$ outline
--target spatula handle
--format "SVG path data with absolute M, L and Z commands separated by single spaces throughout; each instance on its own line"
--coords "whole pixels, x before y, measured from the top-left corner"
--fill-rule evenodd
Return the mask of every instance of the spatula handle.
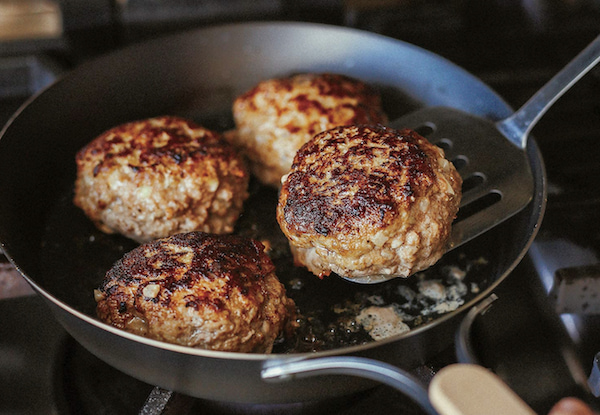
M 531 130 L 550 107 L 582 77 L 600 61 L 600 35 L 594 40 L 535 94 L 519 109 L 511 116 L 497 123 L 497 128 L 509 139 L 514 143 L 522 148 L 526 147 L 528 137 Z
M 433 379 L 429 387 L 429 395 L 433 405 L 441 415 L 536 415 L 534 411 L 496 375 L 481 366 L 468 364 L 455 364 L 443 368 Z

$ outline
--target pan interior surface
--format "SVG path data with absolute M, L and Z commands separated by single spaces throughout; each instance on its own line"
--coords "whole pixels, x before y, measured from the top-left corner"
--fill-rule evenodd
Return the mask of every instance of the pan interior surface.
M 401 42 L 358 31 L 311 24 L 261 23 L 233 25 L 200 30 L 131 47 L 83 65 L 35 98 L 7 125 L 0 143 L 0 237 L 6 254 L 38 288 L 61 303 L 87 315 L 94 316 L 93 291 L 113 263 L 138 244 L 121 236 L 102 234 L 72 203 L 76 152 L 100 133 L 123 122 L 161 115 L 177 115 L 189 118 L 217 131 L 225 131 L 233 127 L 231 104 L 234 98 L 261 80 L 303 72 L 336 72 L 359 78 L 380 89 L 388 116 L 393 119 L 420 106 L 448 105 L 491 119 L 501 119 L 511 111 L 489 88 L 459 68 L 423 50 Z M 411 293 L 418 294 L 424 281 L 437 281 L 450 291 L 457 272 L 468 271 L 461 281 L 467 291 L 460 296 L 457 312 L 486 294 L 520 260 L 532 238 L 542 209 L 537 201 L 497 229 L 444 257 L 440 263 L 419 277 L 371 286 L 353 284 L 335 277 L 322 280 L 293 265 L 286 243 L 275 221 L 276 191 L 252 183 L 251 196 L 235 232 L 270 241 L 278 275 L 298 305 L 305 322 L 296 339 L 277 345 L 279 353 L 301 353 L 355 346 L 371 340 L 366 332 L 352 323 L 350 316 L 362 307 L 401 307 L 412 327 L 433 322 L 445 313 L 436 313 L 436 294 L 410 298 Z M 533 162 L 539 156 L 533 143 L 529 155 Z M 543 191 L 537 182 L 538 201 Z M 426 315 L 423 310 L 429 307 L 432 311 Z
M 294 337 L 276 345 L 274 353 L 298 353 L 322 351 L 363 344 L 393 333 L 394 328 L 388 328 L 388 333 L 373 332 L 374 339 L 360 324 L 363 309 L 375 314 L 378 310 L 391 308 L 402 317 L 405 329 L 414 328 L 435 320 L 439 316 L 456 309 L 472 299 L 493 282 L 493 265 L 479 243 L 469 251 L 464 250 L 446 255 L 438 265 L 409 279 L 395 279 L 384 284 L 365 285 L 348 282 L 334 275 L 321 280 L 303 268 L 295 266 L 285 236 L 281 233 L 275 218 L 276 190 L 253 183 L 250 197 L 235 232 L 264 242 L 271 247 L 270 255 L 276 265 L 277 275 L 286 288 L 288 295 L 294 299 L 300 312 L 300 327 Z M 96 314 L 93 292 L 114 262 L 136 246 L 135 242 L 118 235 L 108 235 L 101 232 L 71 203 L 71 188 L 69 180 L 65 185 L 62 196 L 49 211 L 45 233 L 42 237 L 41 268 L 45 284 L 57 299 L 92 317 Z

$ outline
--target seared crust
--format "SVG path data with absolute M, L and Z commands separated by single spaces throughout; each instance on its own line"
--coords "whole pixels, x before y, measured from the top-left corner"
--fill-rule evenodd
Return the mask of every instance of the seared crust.
M 337 127 L 317 135 L 298 151 L 291 172 L 284 180 L 277 209 L 277 218 L 283 232 L 288 237 L 295 260 L 315 274 L 321 276 L 334 272 L 345 277 L 376 281 L 386 276 L 406 277 L 435 263 L 444 252 L 451 225 L 459 207 L 462 180 L 452 164 L 445 159 L 442 150 L 411 130 L 398 131 L 380 126 L 362 126 Z
M 111 129 L 98 137 L 77 153 L 77 173 L 74 201 L 101 230 L 108 233 L 118 232 L 139 242 L 143 242 L 181 232 L 197 230 L 215 233 L 228 233 L 232 231 L 247 196 L 249 176 L 243 161 L 230 144 L 223 140 L 220 135 L 182 118 L 166 116 L 127 123 Z
M 341 75 L 333 74 L 301 74 L 295 76 L 277 79 L 266 80 L 236 99 L 233 105 L 233 113 L 237 128 L 235 132 L 229 136 L 234 143 L 244 151 L 250 160 L 253 173 L 264 183 L 276 187 L 281 186 L 281 177 L 289 171 L 296 151 L 315 134 L 337 126 L 356 124 L 370 124 L 385 123 L 387 118 L 382 109 L 380 97 L 376 91 L 361 81 Z
M 199 232 L 184 234 L 179 234 L 142 245 L 127 254 L 108 271 L 104 281 L 95 294 L 97 302 L 97 313 L 100 319 L 123 330 L 162 341 L 199 348 L 224 351 L 269 353 L 274 342 L 294 316 L 294 302 L 286 297 L 284 288 L 275 275 L 275 268 L 260 242 L 232 235 L 211 235 Z

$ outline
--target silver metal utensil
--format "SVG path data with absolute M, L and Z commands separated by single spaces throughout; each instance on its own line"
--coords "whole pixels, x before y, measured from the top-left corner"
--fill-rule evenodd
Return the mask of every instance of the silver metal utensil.
M 511 116 L 501 121 L 495 122 L 448 107 L 431 107 L 413 112 L 394 121 L 391 126 L 395 128 L 413 128 L 445 150 L 446 157 L 454 163 L 463 179 L 463 197 L 459 214 L 454 224 L 448 250 L 458 247 L 490 229 L 522 210 L 533 198 L 533 176 L 525 150 L 530 131 L 551 106 L 572 86 L 600 61 L 600 35 L 590 44 Z

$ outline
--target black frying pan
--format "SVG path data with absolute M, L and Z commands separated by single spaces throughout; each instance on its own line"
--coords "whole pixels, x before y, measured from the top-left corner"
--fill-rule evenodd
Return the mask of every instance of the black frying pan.
M 441 263 L 428 272 L 426 278 L 439 278 L 444 266 L 484 257 L 488 261 L 467 276 L 466 285 L 479 288 L 466 294 L 460 307 L 445 314 L 430 314 L 407 333 L 374 342 L 362 343 L 361 334 L 333 333 L 341 327 L 329 311 L 337 304 L 351 304 L 376 295 L 393 302 L 401 284 L 414 288 L 417 278 L 371 286 L 356 285 L 334 277 L 321 280 L 291 265 L 283 247 L 275 257 L 279 275 L 305 315 L 317 316 L 292 344 L 281 344 L 273 355 L 228 353 L 193 349 L 145 339 L 106 325 L 95 319 L 93 293 L 109 266 L 136 244 L 122 237 L 102 235 L 70 202 L 75 174 L 74 153 L 101 132 L 126 121 L 166 114 L 185 116 L 216 130 L 232 128 L 230 106 L 235 97 L 264 79 L 302 72 L 338 72 L 364 80 L 380 89 L 390 120 L 419 106 L 447 105 L 496 120 L 513 113 L 503 100 L 476 78 L 438 56 L 399 41 L 351 29 L 299 23 L 249 23 L 203 29 L 137 45 L 82 65 L 26 104 L 4 129 L 0 145 L 0 239 L 5 253 L 47 303 L 63 326 L 87 349 L 124 372 L 146 382 L 196 397 L 242 402 L 267 403 L 295 402 L 337 396 L 370 387 L 372 382 L 353 377 L 329 376 L 301 379 L 282 384 L 262 381 L 261 370 L 291 361 L 329 357 L 362 356 L 408 369 L 424 362 L 452 344 L 454 332 L 464 313 L 484 298 L 505 278 L 522 259 L 539 226 L 545 206 L 545 178 L 543 164 L 534 140 L 529 143 L 527 152 L 536 181 L 533 202 L 523 211 L 494 230 L 444 257 Z M 276 245 L 281 242 L 274 220 L 275 192 L 253 184 L 253 194 L 237 232 L 273 239 Z M 315 334 L 312 342 L 305 338 Z

